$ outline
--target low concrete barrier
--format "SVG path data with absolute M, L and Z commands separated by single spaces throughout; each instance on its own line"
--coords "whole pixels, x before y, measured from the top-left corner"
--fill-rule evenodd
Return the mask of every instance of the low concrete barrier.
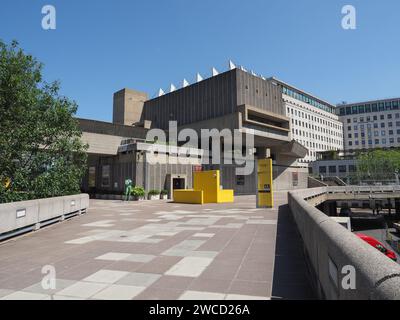
M 292 191 L 288 195 L 288 203 L 302 237 L 315 287 L 320 298 L 327 299 L 360 299 L 364 300 L 375 299 L 400 299 L 400 265 L 393 261 L 346 229 L 307 202 L 305 199 L 314 197 L 328 191 L 327 187 Z M 347 287 L 353 280 L 356 287 Z M 353 267 L 355 278 L 351 278 Z
M 43 226 L 59 221 L 61 221 L 72 216 L 84 213 L 89 206 L 89 196 L 86 194 L 79 194 L 77 195 L 49 198 L 0 204 L 0 241 L 19 234 L 33 230 L 36 230 Z

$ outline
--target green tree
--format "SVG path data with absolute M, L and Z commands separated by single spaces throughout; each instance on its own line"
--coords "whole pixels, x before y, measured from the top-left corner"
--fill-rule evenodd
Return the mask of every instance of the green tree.
M 360 153 L 357 158 L 357 174 L 361 180 L 373 180 L 377 181 L 388 180 L 395 180 L 395 172 L 400 170 L 400 150 L 396 149 L 384 150 L 379 149 L 366 152 Z
M 28 199 L 67 195 L 80 192 L 80 183 L 86 168 L 86 146 L 81 141 L 81 134 L 77 120 L 73 117 L 77 109 L 77 104 L 67 98 L 59 95 L 59 82 L 47 83 L 42 78 L 42 71 L 43 65 L 30 55 L 26 54 L 15 41 L 8 45 L 0 40 L 0 203 Z

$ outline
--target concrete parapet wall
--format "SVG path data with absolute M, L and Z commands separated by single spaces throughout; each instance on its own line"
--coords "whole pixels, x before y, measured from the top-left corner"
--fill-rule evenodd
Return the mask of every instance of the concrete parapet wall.
M 323 182 L 314 178 L 309 176 L 308 179 L 308 188 L 314 188 L 327 186 L 328 185 Z
M 290 191 L 288 197 L 288 203 L 302 237 L 309 260 L 314 283 L 318 294 L 321 298 L 332 299 L 367 299 L 400 299 L 400 266 L 375 249 L 342 226 L 304 200 L 328 192 L 329 187 Z M 342 281 L 347 283 L 349 271 L 345 271 L 347 266 L 354 267 L 355 273 L 355 289 L 347 289 L 342 285 Z
M 0 204 L 0 240 L 25 232 L 38 229 L 42 225 L 49 224 L 49 221 L 56 220 L 64 220 L 64 218 L 73 215 L 80 214 L 86 210 L 89 206 L 89 196 L 86 194 L 80 194 L 76 195 L 49 198 Z

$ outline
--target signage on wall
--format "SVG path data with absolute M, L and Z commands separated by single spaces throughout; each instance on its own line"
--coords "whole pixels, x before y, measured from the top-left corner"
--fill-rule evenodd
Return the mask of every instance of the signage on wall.
M 21 218 L 26 216 L 26 209 L 20 209 L 16 211 L 16 218 Z
M 298 172 L 292 172 L 292 182 L 293 186 L 298 186 Z

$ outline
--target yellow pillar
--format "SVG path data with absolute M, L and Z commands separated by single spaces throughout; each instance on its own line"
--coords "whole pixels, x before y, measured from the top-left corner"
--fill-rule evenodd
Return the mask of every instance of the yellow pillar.
M 272 159 L 268 158 L 269 159 L 258 159 L 257 162 L 257 208 L 272 208 L 274 204 L 273 199 L 273 178 L 272 163 Z

